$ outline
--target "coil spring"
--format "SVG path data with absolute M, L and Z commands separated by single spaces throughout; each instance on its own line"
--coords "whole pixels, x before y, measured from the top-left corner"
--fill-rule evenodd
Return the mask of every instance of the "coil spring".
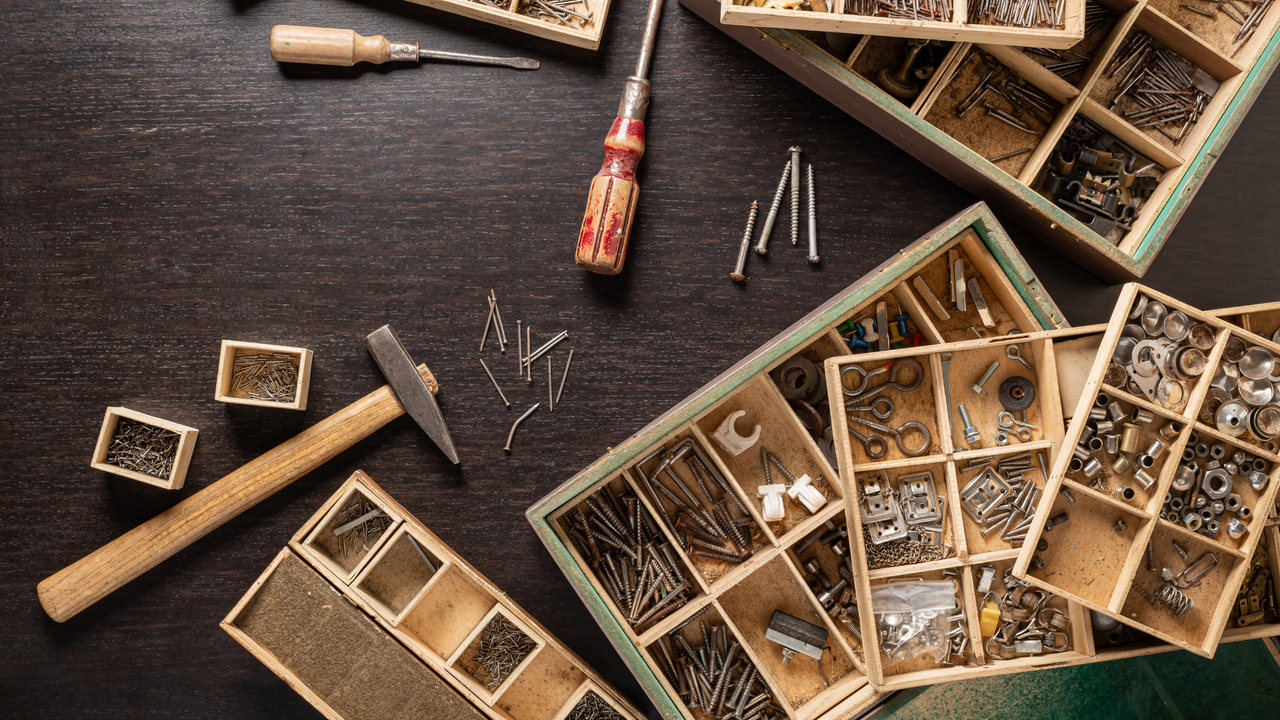
M 1155 594 L 1156 600 L 1171 609 L 1176 617 L 1185 614 L 1193 610 L 1195 606 L 1195 601 L 1173 585 L 1165 583 Z

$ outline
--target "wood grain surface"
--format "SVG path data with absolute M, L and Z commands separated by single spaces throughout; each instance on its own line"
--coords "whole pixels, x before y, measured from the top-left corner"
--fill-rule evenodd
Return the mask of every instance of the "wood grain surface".
M 7 0 L 0 9 L 9 40 L 0 51 L 0 392 L 5 499 L 0 505 L 0 694 L 5 717 L 315 718 L 314 711 L 217 626 L 300 524 L 359 467 L 637 703 L 645 699 L 523 519 L 524 508 L 745 354 L 929 229 L 974 199 L 669 0 L 657 46 L 638 216 L 626 269 L 617 277 L 592 276 L 573 265 L 573 248 L 586 197 L 642 29 L 643 1 L 615 1 L 599 52 L 590 52 L 393 0 L 247 0 L 159 3 L 131 0 Z M 37 582 L 383 384 L 362 337 L 388 321 L 441 382 L 439 399 L 463 461 L 455 470 L 411 419 L 401 418 L 61 626 L 45 616 L 35 595 Z M 1277 252 L 1280 87 L 1263 92 L 1146 280 L 1197 307 L 1280 300 L 1280 256 Z M 279 65 L 268 58 L 268 31 L 277 23 L 338 27 L 448 50 L 535 57 L 543 68 L 533 72 L 455 65 L 324 67 Z M 88 468 L 104 407 L 118 404 L 200 429 L 185 488 L 169 492 Z M 315 352 L 309 404 L 303 413 L 213 402 L 219 343 L 224 338 L 307 347 Z M 749 203 L 767 203 L 791 144 L 802 145 L 817 177 L 821 268 L 788 244 L 785 211 L 767 263 L 751 256 L 744 287 L 728 281 Z M 514 407 L 505 410 L 476 359 L 489 288 L 498 294 L 510 336 L 518 318 L 532 324 L 535 341 L 567 329 L 571 339 L 553 354 L 559 369 L 570 346 L 577 351 L 561 405 L 525 420 L 508 455 L 501 450 L 513 418 L 546 396 L 545 367 L 535 367 L 533 387 L 516 380 L 514 354 L 485 353 Z M 1117 294 L 1012 225 L 1008 230 L 1072 323 L 1103 321 Z

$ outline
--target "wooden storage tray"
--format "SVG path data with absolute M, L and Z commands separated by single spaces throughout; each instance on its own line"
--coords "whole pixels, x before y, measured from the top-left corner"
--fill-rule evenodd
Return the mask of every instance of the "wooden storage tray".
M 1084 0 L 1059 0 L 1062 5 L 1062 25 L 1054 28 L 1009 26 L 969 22 L 968 6 L 977 0 L 957 0 L 951 4 L 951 17 L 945 20 L 919 19 L 903 19 L 856 14 L 849 10 L 847 0 L 833 0 L 836 9 L 830 12 L 754 7 L 749 0 L 720 0 L 720 21 L 727 25 L 789 29 L 841 33 L 988 43 L 1050 48 L 1068 48 L 1079 42 L 1084 34 Z
M 1014 575 L 1168 642 L 1209 658 L 1213 655 L 1234 604 L 1234 598 L 1274 504 L 1280 472 L 1280 458 L 1273 445 L 1264 449 L 1242 437 L 1233 439 L 1195 421 L 1230 336 L 1280 354 L 1280 347 L 1246 327 L 1270 328 L 1275 308 L 1224 311 L 1227 319 L 1241 321 L 1241 326 L 1230 323 L 1219 313 L 1203 313 L 1162 294 L 1133 283 L 1124 287 L 1088 378 L 1081 391 L 1026 543 L 1019 554 Z M 1215 339 L 1204 375 L 1189 384 L 1189 396 L 1170 409 L 1103 383 L 1104 375 L 1138 294 L 1163 303 L 1169 311 L 1182 311 L 1195 323 L 1207 323 L 1214 331 Z M 1212 539 L 1159 517 L 1185 448 L 1193 435 L 1267 461 L 1269 480 L 1259 493 L 1243 482 L 1233 483 L 1252 512 L 1242 539 L 1230 539 L 1224 528 Z M 1084 431 L 1090 409 L 1101 392 L 1127 410 L 1136 408 L 1153 414 L 1152 428 L 1166 425 L 1178 431 L 1167 440 L 1168 449 L 1149 471 L 1156 479 L 1149 491 L 1139 491 L 1130 503 L 1115 497 L 1110 486 L 1098 491 L 1079 475 L 1068 477 L 1072 452 Z M 1148 568 L 1148 552 L 1154 553 L 1155 567 L 1181 568 L 1195 561 L 1203 552 L 1212 552 L 1218 563 L 1198 584 L 1184 591 L 1197 603 L 1189 613 L 1177 615 L 1153 600 L 1162 580 Z M 1066 510 L 1071 518 L 1046 532 L 1044 520 Z M 1171 557 L 1175 540 L 1190 554 L 1187 561 Z M 1043 536 L 1050 541 L 1048 549 L 1037 553 L 1036 543 Z M 1060 491 L 1065 487 L 1075 502 Z
M 720 5 L 714 0 L 680 0 L 687 7 L 908 152 L 1018 222 L 1022 226 L 1106 281 L 1123 282 L 1143 276 L 1280 58 L 1280 5 L 1270 6 L 1253 36 L 1232 56 L 1231 38 L 1238 26 L 1220 14 L 1212 21 L 1184 10 L 1180 0 L 1098 0 L 1115 16 L 1071 50 L 1090 59 L 1085 69 L 1062 78 L 1045 68 L 1053 61 L 1029 49 L 997 45 L 988 40 L 950 46 L 946 61 L 935 56 L 935 73 L 908 106 L 877 87 L 877 74 L 881 69 L 896 70 L 905 55 L 906 42 L 865 36 L 850 49 L 833 50 L 823 33 L 739 27 L 720 21 Z M 1165 169 L 1151 197 L 1144 202 L 1129 231 L 1117 228 L 1104 238 L 1036 191 L 1056 143 L 1076 116 L 1087 118 Z M 1152 128 L 1138 129 L 1109 108 L 1117 80 L 1103 72 L 1132 32 L 1148 33 L 1222 83 L 1205 111 L 1177 145 Z M 972 86 L 973 61 L 964 60 L 974 46 L 989 54 L 1022 80 L 1063 106 L 1039 136 L 1032 136 L 986 117 L 978 107 L 959 119 L 954 108 Z M 987 159 L 1026 148 L 1032 151 L 992 163 Z M 822 15 L 800 11 L 792 15 Z
M 948 323 L 935 323 L 909 282 L 921 274 L 934 292 L 945 291 L 947 254 L 954 249 L 964 261 L 967 277 L 977 277 L 999 332 L 1020 333 L 1065 326 L 1060 315 L 985 206 L 977 205 L 934 230 L 748 357 L 528 510 L 532 525 L 664 717 L 696 720 L 663 670 L 658 643 L 675 628 L 697 633 L 697 623 L 684 625 L 690 618 L 726 625 L 790 718 L 845 718 L 870 705 L 879 693 L 868 682 L 857 635 L 825 614 L 805 582 L 795 549 L 828 521 L 841 522 L 845 492 L 834 471 L 834 464 L 782 396 L 778 383 L 782 366 L 796 356 L 820 366 L 826 358 L 848 355 L 848 345 L 835 329 L 848 320 L 865 318 L 884 299 L 893 312 L 906 314 L 927 345 L 971 337 L 964 323 L 978 321 L 974 309 Z M 687 603 L 671 614 L 636 628 L 593 567 L 589 549 L 578 546 L 575 513 L 607 485 L 614 494 L 632 493 L 691 582 Z M 664 506 L 657 507 L 647 486 L 654 481 L 675 484 L 655 474 L 655 449 L 690 439 L 724 477 L 732 494 L 746 510 L 733 512 L 754 522 L 753 555 L 740 565 L 685 553 L 668 519 L 674 508 L 663 492 L 654 490 Z M 827 503 L 813 516 L 788 499 L 783 521 L 764 524 L 755 488 L 764 483 L 760 454 L 763 445 L 794 473 L 819 477 Z M 780 646 L 763 638 L 764 628 L 776 608 L 827 629 L 833 652 L 822 661 L 834 677 L 830 686 L 824 686 L 813 659 L 800 655 L 784 666 L 780 660 Z M 761 439 L 736 458 L 711 437 L 725 418 L 740 409 L 748 412 L 736 426 L 745 436 L 756 423 L 762 427 Z M 696 492 L 695 480 L 677 463 L 677 475 Z
M 581 4 L 571 7 L 578 14 L 591 17 L 581 28 L 571 27 L 524 15 L 520 11 L 531 3 L 527 0 L 503 0 L 503 7 L 494 7 L 478 0 L 409 0 L 412 2 L 454 14 L 506 27 L 532 35 L 592 50 L 599 48 L 611 0 L 582 0 Z
M 592 692 L 629 720 L 639 720 L 644 716 L 580 659 L 391 498 L 366 475 L 358 471 L 306 523 L 221 624 L 223 628 L 329 718 L 381 717 L 488 718 L 495 720 L 563 720 L 587 692 Z M 500 615 L 534 643 L 534 649 L 493 689 L 466 672 L 476 641 L 492 619 Z M 324 538 L 332 535 L 336 515 L 362 497 L 391 519 L 388 526 L 375 541 L 343 557 Z
M 182 488 L 198 434 L 197 429 L 123 407 L 108 407 L 91 460 L 92 468 L 149 484 L 165 489 L 174 490 Z M 178 434 L 179 438 L 173 465 L 168 477 L 158 477 L 105 462 L 121 418 L 156 427 Z
M 219 402 L 285 409 L 306 410 L 313 354 L 311 350 L 304 348 L 227 340 L 221 342 L 214 399 Z M 297 367 L 294 400 L 286 402 L 251 398 L 244 388 L 233 390 L 236 374 L 235 363 L 240 357 L 265 354 L 288 356 L 296 359 Z

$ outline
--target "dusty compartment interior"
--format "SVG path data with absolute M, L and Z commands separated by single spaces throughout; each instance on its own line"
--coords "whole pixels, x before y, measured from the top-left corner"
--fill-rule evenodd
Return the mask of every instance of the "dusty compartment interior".
M 1052 521 L 1062 513 L 1067 513 L 1068 517 L 1043 533 L 1042 538 L 1048 545 L 1044 550 L 1037 549 L 1037 556 L 1044 565 L 1039 568 L 1034 560 L 1027 576 L 1104 607 L 1108 606 L 1116 587 L 1117 578 L 1132 550 L 1142 517 L 1113 503 L 1105 502 L 1086 488 L 1075 486 L 1067 489 L 1073 501 L 1061 492 L 1056 496 L 1046 522 Z M 1122 529 L 1116 529 L 1120 520 L 1124 523 Z
M 587 678 L 561 651 L 547 644 L 519 669 L 515 678 L 497 700 L 495 706 L 505 712 L 514 720 L 551 720 L 557 716 Z
M 303 542 L 303 547 L 313 558 L 333 572 L 344 582 L 350 582 L 367 559 L 373 556 L 392 535 L 401 522 L 401 517 L 378 501 L 373 494 L 363 490 L 363 486 L 358 484 L 353 486 L 330 510 Z M 381 516 L 372 518 L 362 525 L 356 522 L 374 511 L 380 512 Z M 348 526 L 341 537 L 335 532 Z
M 365 616 L 359 609 L 344 599 L 329 583 L 290 552 L 285 551 L 276 567 L 229 624 L 270 655 L 302 684 L 341 716 L 354 720 L 417 716 L 454 720 L 476 720 L 485 717 L 438 676 Z
M 499 604 L 486 615 L 449 660 L 449 669 L 477 695 L 491 702 L 502 695 L 545 646 L 545 641 Z M 506 638 L 517 638 L 513 642 Z
M 972 637 L 965 597 L 972 593 L 965 588 L 967 579 L 960 569 L 948 569 L 917 573 L 907 569 L 899 576 L 874 580 L 870 583 L 872 591 L 889 584 L 897 584 L 918 581 L 930 582 L 951 581 L 955 583 L 955 605 L 948 613 L 948 618 L 958 618 L 947 623 L 949 629 L 959 627 L 961 632 Z M 929 672 L 947 666 L 928 655 L 923 654 L 913 659 L 904 661 L 893 661 L 883 651 L 884 647 L 877 632 L 874 643 L 868 643 L 867 653 L 875 652 L 886 682 L 910 682 L 912 677 L 920 673 L 924 676 L 937 677 Z M 869 598 L 861 602 L 861 612 L 865 614 L 864 625 L 864 637 L 871 630 L 878 628 L 878 618 L 875 606 Z M 965 662 L 974 661 L 977 651 L 971 641 L 964 655 Z
M 354 589 L 364 597 L 381 615 L 394 623 L 399 616 L 426 586 L 442 567 L 442 561 L 429 550 L 426 542 L 416 537 L 407 525 L 402 525 L 384 546 L 382 551 L 365 567 L 354 583 Z
M 430 586 L 404 614 L 398 627 L 400 631 L 409 635 L 414 645 L 432 653 L 442 662 L 451 657 L 472 631 L 497 603 L 496 599 L 458 566 L 451 564 L 439 570 L 439 575 Z

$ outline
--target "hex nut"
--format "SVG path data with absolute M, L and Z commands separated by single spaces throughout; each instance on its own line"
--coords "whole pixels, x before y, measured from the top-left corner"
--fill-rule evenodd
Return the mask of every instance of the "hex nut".
M 1218 467 L 1209 470 L 1205 473 L 1201 484 L 1202 490 L 1207 497 L 1214 500 L 1221 500 L 1230 494 L 1232 487 L 1231 476 L 1223 469 Z

